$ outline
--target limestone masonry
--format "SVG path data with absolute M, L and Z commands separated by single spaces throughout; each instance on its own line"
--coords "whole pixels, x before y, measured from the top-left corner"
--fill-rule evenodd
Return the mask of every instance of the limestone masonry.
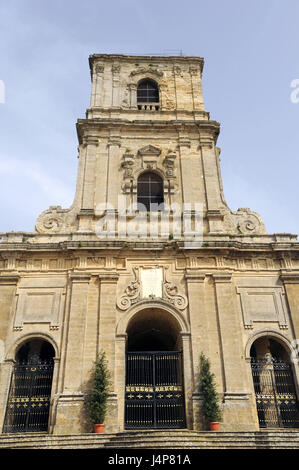
M 298 368 L 296 339 L 299 335 L 299 247 L 296 234 L 267 234 L 262 218 L 248 207 L 232 211 L 225 202 L 220 169 L 220 148 L 216 145 L 221 126 L 205 110 L 201 84 L 204 61 L 198 57 L 160 57 L 93 54 L 89 59 L 92 86 L 90 103 L 85 119 L 77 120 L 78 148 L 78 174 L 74 202 L 70 208 L 52 206 L 41 214 L 32 233 L 0 233 L 0 427 L 2 433 L 45 431 L 51 434 L 79 434 L 93 431 L 83 406 L 94 361 L 101 350 L 105 351 L 113 379 L 104 431 L 111 434 L 125 429 L 184 428 L 196 431 L 206 429 L 201 410 L 201 397 L 198 380 L 201 351 L 210 359 L 223 411 L 222 431 L 257 431 L 261 428 L 294 428 L 298 426 Z M 46 385 L 37 385 L 36 370 L 43 374 Z

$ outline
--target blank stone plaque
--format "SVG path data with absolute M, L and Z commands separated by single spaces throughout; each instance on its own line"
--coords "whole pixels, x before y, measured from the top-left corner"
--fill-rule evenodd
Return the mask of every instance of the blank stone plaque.
M 142 298 L 149 298 L 151 295 L 158 298 L 162 298 L 162 289 L 163 275 L 162 268 L 153 268 L 151 269 L 142 269 L 140 273 L 141 284 L 142 288 L 141 293 L 142 291 Z

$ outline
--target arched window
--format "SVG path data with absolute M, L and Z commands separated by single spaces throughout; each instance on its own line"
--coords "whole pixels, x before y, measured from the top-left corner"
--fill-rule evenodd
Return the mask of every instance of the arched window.
M 163 210 L 164 195 L 163 186 L 163 181 L 161 177 L 155 173 L 151 172 L 145 172 L 140 175 L 137 182 L 137 201 L 139 210 L 154 211 Z
M 140 82 L 137 89 L 137 102 L 140 103 L 150 103 L 159 102 L 159 93 L 157 84 L 153 81 L 148 79 L 145 79 Z

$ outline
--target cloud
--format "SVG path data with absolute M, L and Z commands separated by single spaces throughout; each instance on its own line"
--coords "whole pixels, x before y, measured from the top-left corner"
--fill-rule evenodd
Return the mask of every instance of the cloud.
M 21 178 L 23 182 L 24 187 L 30 188 L 36 194 L 40 193 L 46 199 L 55 203 L 59 203 L 62 201 L 72 201 L 73 197 L 73 188 L 67 186 L 58 178 L 45 173 L 34 161 L 24 161 L 17 159 L 13 159 L 0 159 L 0 174 L 1 178 L 5 178 L 5 175 L 11 177 L 12 181 Z

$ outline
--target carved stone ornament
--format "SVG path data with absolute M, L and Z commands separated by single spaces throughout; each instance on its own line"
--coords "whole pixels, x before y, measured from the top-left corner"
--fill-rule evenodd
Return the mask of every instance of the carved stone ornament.
M 151 67 L 138 67 L 137 69 L 133 70 L 130 74 L 130 76 L 143 75 L 148 75 L 146 74 L 154 75 L 158 77 L 162 77 L 163 76 L 163 72 L 160 71 Z
M 166 275 L 166 271 L 169 267 L 164 267 L 163 275 L 162 287 L 161 291 L 162 293 L 162 297 L 156 297 L 156 295 L 151 295 L 145 298 L 142 294 L 142 285 L 140 273 L 139 268 L 135 267 L 133 270 L 134 274 L 134 278 L 132 282 L 127 286 L 124 293 L 117 299 L 116 303 L 119 309 L 124 311 L 140 301 L 149 300 L 158 300 L 160 299 L 168 302 L 178 309 L 183 310 L 187 307 L 188 303 L 187 297 L 183 294 L 179 292 L 178 287 L 174 283 L 167 280 Z M 153 271 L 158 269 L 153 268 Z M 144 270 L 147 271 L 148 267 Z M 159 269 L 163 269 L 163 268 L 157 268 Z
M 104 71 L 104 65 L 102 64 L 97 64 L 95 67 L 95 72 L 98 73 L 103 73 Z
M 134 279 L 125 290 L 124 294 L 121 295 L 117 300 L 117 304 L 118 308 L 122 310 L 126 310 L 134 304 L 138 302 L 140 299 L 140 285 L 138 268 L 133 268 L 134 275 Z
M 50 206 L 49 209 L 41 213 L 37 220 L 35 228 L 37 232 L 44 233 L 51 232 L 53 233 L 62 231 L 65 225 L 65 213 L 68 212 L 68 209 L 62 209 L 61 206 Z
M 180 310 L 184 310 L 187 306 L 188 305 L 188 301 L 187 297 L 183 294 L 179 293 L 178 288 L 175 284 L 167 280 L 166 275 L 166 270 L 169 268 L 165 267 L 165 273 L 163 285 L 163 298 L 172 304 L 178 309 Z
M 132 176 L 134 163 L 134 156 L 131 152 L 128 148 L 122 158 L 121 164 L 121 168 L 124 169 L 124 179 L 129 178 Z
M 234 224 L 238 232 L 245 235 L 250 234 L 265 234 L 266 230 L 262 218 L 258 214 L 252 211 L 248 208 L 239 208 L 236 212 L 232 212 L 234 220 Z
M 166 168 L 166 176 L 169 177 L 174 177 L 174 172 L 176 155 L 173 152 L 169 151 L 167 155 L 165 157 L 163 161 L 163 164 Z
M 142 156 L 149 155 L 158 157 L 160 155 L 161 151 L 160 149 L 151 145 L 148 145 L 138 150 L 138 154 Z

